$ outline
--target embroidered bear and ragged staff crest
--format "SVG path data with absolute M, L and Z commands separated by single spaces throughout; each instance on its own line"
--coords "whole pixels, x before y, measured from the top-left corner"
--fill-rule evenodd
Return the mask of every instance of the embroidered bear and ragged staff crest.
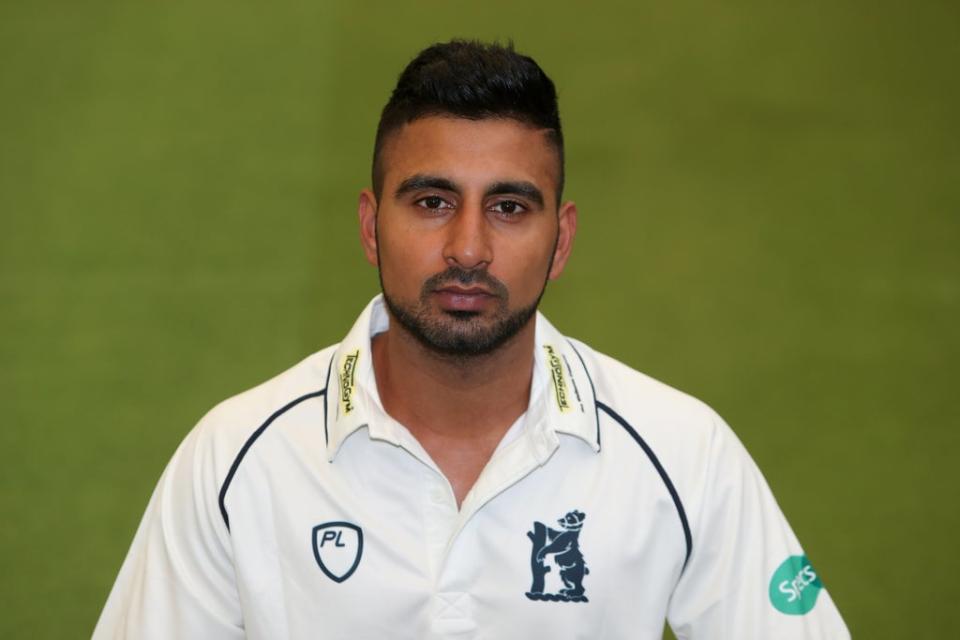
M 534 522 L 533 530 L 526 533 L 532 543 L 531 558 L 532 585 L 526 596 L 532 600 L 580 602 L 588 602 L 582 580 L 589 572 L 579 545 L 579 535 L 585 519 L 585 513 L 575 510 L 558 519 L 561 530 L 552 529 L 539 522 Z M 547 563 L 550 556 L 559 569 L 559 577 L 564 585 L 555 593 L 545 592 L 546 575 L 552 570 Z

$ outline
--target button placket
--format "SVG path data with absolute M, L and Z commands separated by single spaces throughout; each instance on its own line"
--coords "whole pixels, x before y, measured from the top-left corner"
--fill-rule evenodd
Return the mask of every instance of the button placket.
M 424 526 L 425 538 L 433 575 L 438 578 L 443 568 L 444 557 L 451 533 L 456 524 L 457 511 L 453 496 L 446 479 L 438 472 L 427 469 L 424 487 Z

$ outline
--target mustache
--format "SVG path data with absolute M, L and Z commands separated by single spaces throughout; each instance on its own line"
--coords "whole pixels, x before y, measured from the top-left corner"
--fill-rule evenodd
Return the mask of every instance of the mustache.
M 504 284 L 483 269 L 468 270 L 455 266 L 450 266 L 445 270 L 432 276 L 425 281 L 422 290 L 422 296 L 427 297 L 431 292 L 441 288 L 445 285 L 452 283 L 464 285 L 481 285 L 488 289 L 494 295 L 506 299 L 508 295 L 508 290 Z

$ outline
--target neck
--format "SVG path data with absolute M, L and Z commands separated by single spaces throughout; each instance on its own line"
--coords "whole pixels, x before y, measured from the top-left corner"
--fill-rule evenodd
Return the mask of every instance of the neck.
M 432 351 L 393 320 L 388 331 L 375 336 L 372 345 L 374 369 L 379 395 L 386 411 L 418 437 L 430 434 L 447 438 L 469 440 L 492 440 L 495 444 L 509 427 L 526 409 L 529 401 L 534 355 L 535 319 L 531 319 L 513 338 L 490 354 L 467 357 L 453 357 Z

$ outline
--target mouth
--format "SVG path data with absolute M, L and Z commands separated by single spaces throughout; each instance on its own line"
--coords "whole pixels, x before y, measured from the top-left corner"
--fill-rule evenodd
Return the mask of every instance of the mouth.
M 446 285 L 433 290 L 440 307 L 445 311 L 458 312 L 480 312 L 484 310 L 495 301 L 496 295 L 484 288 L 476 286 L 468 287 L 453 285 Z

